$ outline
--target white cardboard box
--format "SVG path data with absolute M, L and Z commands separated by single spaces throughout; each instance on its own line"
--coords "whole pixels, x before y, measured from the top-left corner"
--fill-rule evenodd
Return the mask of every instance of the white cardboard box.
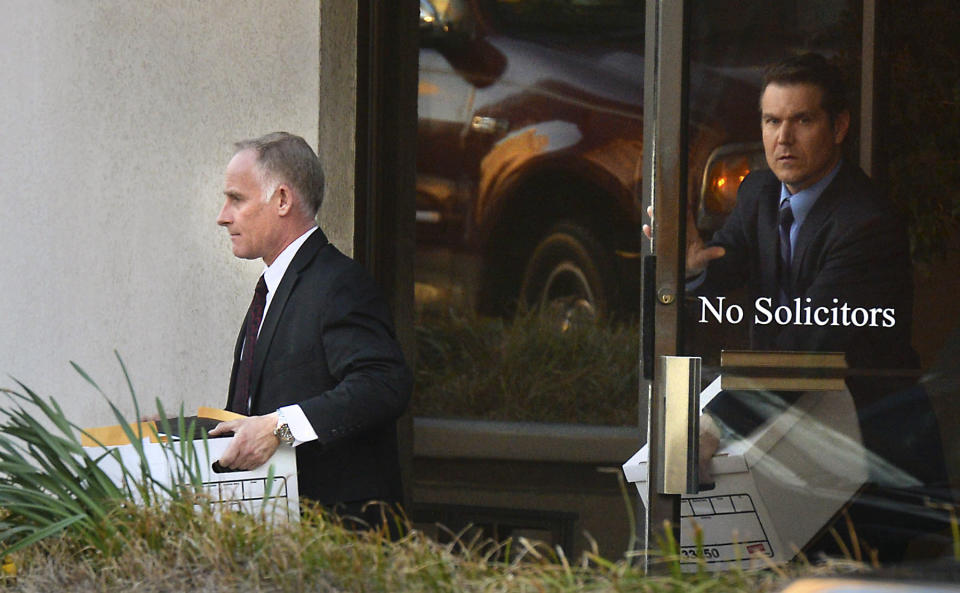
M 293 448 L 280 447 L 267 463 L 255 470 L 223 473 L 216 473 L 212 467 L 231 442 L 233 438 L 208 438 L 206 448 L 202 440 L 194 440 L 191 444 L 199 460 L 200 476 L 204 490 L 211 504 L 247 513 L 258 513 L 264 508 L 278 519 L 299 520 L 299 505 L 296 454 Z M 168 457 L 163 445 L 144 439 L 144 450 L 151 475 L 168 487 L 175 482 L 176 460 Z M 132 444 L 108 447 L 119 451 L 120 463 L 112 455 L 103 456 L 98 464 L 118 485 L 122 483 L 123 475 L 120 462 L 136 476 L 140 476 L 140 457 Z M 104 452 L 103 447 L 84 447 L 92 458 L 100 457 Z M 263 499 L 268 485 L 268 478 L 273 479 L 270 485 L 270 499 Z M 272 466 L 272 478 L 269 474 Z
M 867 461 L 851 396 L 845 391 L 807 392 L 785 412 L 770 420 L 746 438 L 723 444 L 711 462 L 716 488 L 682 496 L 680 552 L 692 570 L 696 555 L 695 524 L 702 528 L 704 559 L 711 570 L 757 565 L 754 555 L 764 555 L 777 564 L 789 561 L 840 511 L 867 479 Z M 648 446 L 644 446 L 622 466 L 627 480 L 635 484 L 645 505 L 647 504 Z M 701 409 L 720 391 L 719 378 L 701 393 Z

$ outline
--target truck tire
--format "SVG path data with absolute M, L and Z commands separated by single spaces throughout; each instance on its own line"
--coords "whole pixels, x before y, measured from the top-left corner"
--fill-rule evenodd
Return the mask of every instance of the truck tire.
M 520 301 L 529 308 L 556 318 L 563 329 L 572 323 L 603 318 L 609 313 L 612 302 L 612 275 L 610 271 L 609 259 L 600 241 L 585 227 L 571 222 L 562 222 L 551 228 L 536 245 L 527 263 L 521 284 Z

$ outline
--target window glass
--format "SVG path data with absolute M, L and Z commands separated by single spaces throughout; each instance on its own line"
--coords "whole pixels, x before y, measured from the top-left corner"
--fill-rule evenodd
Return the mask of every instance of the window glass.
M 422 0 L 421 5 L 416 254 L 417 386 L 413 413 L 422 416 L 637 426 L 639 336 L 635 319 L 639 301 L 640 206 L 639 189 L 642 160 L 643 0 L 520 0 Z

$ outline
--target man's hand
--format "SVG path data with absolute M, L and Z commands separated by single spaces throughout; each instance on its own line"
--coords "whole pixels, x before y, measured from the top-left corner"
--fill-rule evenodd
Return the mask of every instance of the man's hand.
M 647 209 L 647 214 L 650 219 L 650 224 L 645 224 L 642 226 L 642 230 L 646 237 L 652 240 L 652 226 L 654 222 L 653 205 L 649 205 Z
M 691 278 L 700 274 L 705 270 L 710 261 L 725 256 L 725 248 L 717 246 L 706 247 L 696 227 L 692 211 L 687 210 L 687 219 L 686 277 Z M 654 223 L 653 206 L 647 208 L 647 213 L 651 220 L 649 225 L 645 224 L 642 228 L 643 232 L 648 238 L 652 239 L 652 224 Z
M 714 478 L 710 468 L 712 459 L 719 447 L 721 431 L 712 416 L 707 413 L 703 413 L 700 418 L 699 445 L 698 465 L 699 479 L 700 485 L 705 486 L 714 483 Z
M 254 416 L 222 422 L 209 432 L 209 436 L 216 436 L 231 432 L 235 433 L 232 441 L 219 460 L 220 465 L 234 470 L 251 470 L 261 466 L 272 456 L 279 446 L 280 441 L 273 433 L 278 421 L 277 412 L 263 416 Z

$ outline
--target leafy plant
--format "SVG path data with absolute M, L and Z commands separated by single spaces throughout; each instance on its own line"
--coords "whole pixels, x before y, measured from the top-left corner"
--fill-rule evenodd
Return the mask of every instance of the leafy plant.
M 78 436 L 83 430 L 70 421 L 53 398 L 46 400 L 18 380 L 19 390 L 0 389 L 9 399 L 9 405 L 0 407 L 0 482 L 0 542 L 8 546 L 9 553 L 66 530 L 90 546 L 102 551 L 109 551 L 114 547 L 134 504 L 153 506 L 192 497 L 200 490 L 199 461 L 189 438 L 163 444 L 164 452 L 172 461 L 172 476 L 155 476 L 150 473 L 143 442 L 145 436 L 139 424 L 132 428 L 117 407 L 107 399 L 111 409 L 139 458 L 138 470 L 123 465 L 118 450 L 105 447 L 98 453 L 84 448 Z M 115 483 L 101 464 L 111 457 L 123 477 L 119 484 Z M 117 355 L 138 415 L 139 411 L 134 390 L 122 359 Z M 180 434 L 190 436 L 194 426 L 185 424 L 182 409 L 178 419 Z M 103 395 L 103 390 L 75 363 L 74 368 Z M 170 432 L 169 422 L 164 421 L 163 432 Z

